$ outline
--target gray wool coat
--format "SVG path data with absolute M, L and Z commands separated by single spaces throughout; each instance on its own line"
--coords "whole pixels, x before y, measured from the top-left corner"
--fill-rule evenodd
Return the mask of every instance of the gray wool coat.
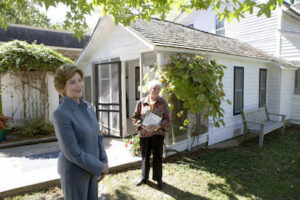
M 94 197 L 98 194 L 87 194 L 91 192 L 96 193 L 90 187 L 96 188 L 95 184 L 99 185 L 96 177 L 100 175 L 104 166 L 104 163 L 108 162 L 107 156 L 103 144 L 103 137 L 99 130 L 99 125 L 93 108 L 91 104 L 81 99 L 81 104 L 68 97 L 64 97 L 63 101 L 53 113 L 53 119 L 55 131 L 59 144 L 61 152 L 58 159 L 58 173 L 60 174 L 62 187 L 65 199 L 95 199 L 89 197 L 94 196 Z M 83 188 L 82 191 L 78 191 L 78 188 Z M 79 180 L 77 186 L 75 180 Z

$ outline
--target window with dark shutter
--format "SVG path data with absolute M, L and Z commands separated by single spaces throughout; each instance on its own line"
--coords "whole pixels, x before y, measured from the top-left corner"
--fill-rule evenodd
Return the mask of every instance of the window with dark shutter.
M 267 70 L 265 69 L 260 69 L 259 72 L 259 107 L 262 107 L 266 105 L 266 92 L 267 76 Z
M 300 95 L 300 69 L 298 69 L 295 73 L 295 92 L 294 93 L 298 95 Z
M 140 68 L 141 67 L 137 66 L 135 68 L 135 92 L 136 100 L 139 100 L 140 98 L 140 93 L 139 89 L 140 83 Z
M 240 114 L 242 109 L 243 109 L 244 85 L 244 68 L 242 67 L 234 67 L 234 89 L 233 114 L 235 115 Z

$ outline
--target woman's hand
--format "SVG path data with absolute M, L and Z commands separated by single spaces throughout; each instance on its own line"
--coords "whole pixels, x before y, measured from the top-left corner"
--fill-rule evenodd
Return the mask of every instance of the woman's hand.
M 160 125 L 150 125 L 146 127 L 145 126 L 146 131 L 151 132 L 153 132 L 159 129 L 160 127 Z
M 99 177 L 98 178 L 98 182 L 99 182 L 104 179 L 105 175 L 108 174 L 109 170 L 108 163 L 105 163 L 101 173 Z

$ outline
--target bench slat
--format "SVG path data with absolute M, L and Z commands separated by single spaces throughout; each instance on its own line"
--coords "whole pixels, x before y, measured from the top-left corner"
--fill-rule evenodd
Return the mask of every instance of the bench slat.
M 269 114 L 267 110 L 267 109 L 266 105 L 265 107 L 254 109 L 247 111 L 242 110 L 242 113 L 241 111 L 244 127 L 244 139 L 247 132 L 254 132 L 259 133 L 259 146 L 262 146 L 263 144 L 264 135 L 275 130 L 279 128 L 282 128 L 282 134 L 284 134 L 284 129 L 285 125 L 284 121 L 285 119 L 285 115 L 279 115 L 282 116 L 282 120 L 280 122 L 278 121 L 271 121 L 269 117 Z

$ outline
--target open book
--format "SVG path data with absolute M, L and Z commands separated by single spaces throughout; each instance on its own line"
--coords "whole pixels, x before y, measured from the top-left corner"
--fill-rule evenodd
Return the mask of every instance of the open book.
M 162 118 L 159 116 L 151 112 L 147 112 L 145 118 L 142 123 L 143 126 L 156 125 L 157 125 L 161 122 Z

